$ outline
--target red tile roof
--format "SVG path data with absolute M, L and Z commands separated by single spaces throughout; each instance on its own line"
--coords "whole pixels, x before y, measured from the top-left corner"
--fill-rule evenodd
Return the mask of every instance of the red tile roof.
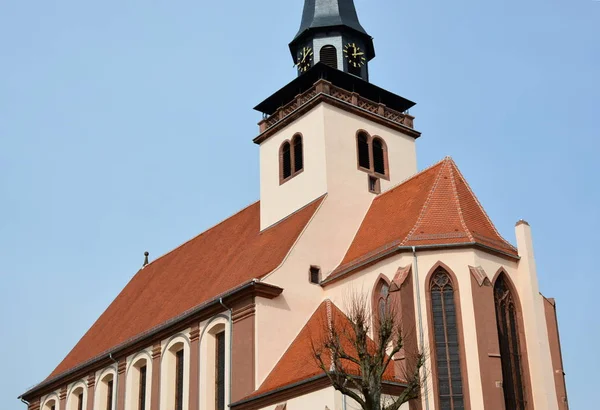
M 324 373 L 317 364 L 313 354 L 313 344 L 321 347 L 330 326 L 335 326 L 339 330 L 350 323 L 346 315 L 334 304 L 326 299 L 316 310 L 259 388 L 244 400 L 259 396 L 286 386 L 310 379 Z M 346 352 L 355 357 L 356 350 L 347 339 L 342 338 L 341 342 Z M 384 380 L 400 382 L 395 378 L 393 365 L 389 365 L 384 374 Z M 357 375 L 361 374 L 357 365 L 346 364 L 348 373 Z M 331 365 L 331 360 L 324 353 L 323 360 L 327 367 Z M 374 345 L 373 341 L 369 339 L 370 343 Z
M 394 188 L 378 196 L 373 202 L 340 266 L 328 278 L 332 279 L 351 266 L 396 246 L 410 246 L 475 243 L 512 256 L 518 256 L 517 249 L 501 237 L 452 159 L 448 157 L 435 165 L 421 172 Z
M 250 280 L 264 276 L 280 264 L 322 201 L 322 197 L 269 228 L 260 233 L 260 202 L 255 203 L 154 261 L 139 271 L 49 377 L 54 377 L 75 367 L 193 308 Z

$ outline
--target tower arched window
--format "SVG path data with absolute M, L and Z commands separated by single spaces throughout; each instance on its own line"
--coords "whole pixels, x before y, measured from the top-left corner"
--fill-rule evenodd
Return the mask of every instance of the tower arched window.
M 455 289 L 450 276 L 447 271 L 442 268 L 437 268 L 431 278 L 430 287 L 431 313 L 434 343 L 435 371 L 437 382 L 437 395 L 440 410 L 464 410 L 463 384 L 461 366 L 461 353 L 459 347 L 459 333 L 457 323 L 457 313 Z
M 384 142 L 379 138 L 374 138 L 372 143 L 373 155 L 373 166 L 374 172 L 382 175 L 386 173 L 385 160 L 385 153 Z
M 320 61 L 329 66 L 336 69 L 338 68 L 338 60 L 337 51 L 336 47 L 330 45 L 326 45 L 321 48 L 320 53 Z
M 495 302 L 501 360 L 503 379 L 503 386 L 506 410 L 525 410 L 525 398 L 523 382 L 517 307 L 513 294 L 504 273 L 501 273 L 496 281 L 494 288 Z
M 389 170 L 388 163 L 387 146 L 384 140 L 380 137 L 376 136 L 372 137 L 364 131 L 359 131 L 357 134 L 357 146 L 358 168 L 375 176 L 389 179 Z
M 291 141 L 287 140 L 283 142 L 280 148 L 280 185 L 303 171 L 304 164 L 303 153 L 303 139 L 301 134 L 295 134 Z

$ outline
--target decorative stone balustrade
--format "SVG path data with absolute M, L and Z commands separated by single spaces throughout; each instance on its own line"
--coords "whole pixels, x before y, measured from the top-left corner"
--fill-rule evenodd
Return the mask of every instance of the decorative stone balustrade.
M 259 122 L 260 132 L 262 133 L 268 130 L 303 106 L 321 95 L 325 95 L 347 104 L 351 105 L 392 122 L 399 124 L 412 129 L 414 125 L 414 117 L 408 114 L 404 113 L 388 108 L 383 104 L 377 103 L 360 96 L 358 93 L 348 91 L 333 85 L 329 82 L 325 80 L 319 80 L 308 90 L 301 94 L 297 95 L 295 99 L 289 103 L 281 107 L 271 115 Z

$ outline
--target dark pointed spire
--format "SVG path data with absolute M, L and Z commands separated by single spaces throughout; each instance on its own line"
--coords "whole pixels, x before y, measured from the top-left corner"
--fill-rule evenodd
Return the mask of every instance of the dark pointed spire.
M 144 251 L 144 256 L 145 256 L 144 260 L 143 267 L 147 266 L 149 263 L 149 253 L 147 250 L 145 253 Z
M 318 28 L 328 27 L 345 26 L 364 34 L 367 35 L 359 20 L 353 0 L 305 0 L 304 9 L 300 28 L 296 36 L 296 38 L 303 34 L 307 30 Z
M 336 69 L 359 76 L 368 81 L 368 62 L 375 57 L 373 40 L 360 23 L 355 6 L 354 0 L 305 0 L 303 13 L 299 30 L 289 46 L 292 56 L 298 68 L 298 74 L 301 75 L 318 62 L 322 62 Z

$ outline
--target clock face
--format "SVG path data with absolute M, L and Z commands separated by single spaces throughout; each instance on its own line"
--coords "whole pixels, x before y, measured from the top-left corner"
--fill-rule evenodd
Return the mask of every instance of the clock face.
M 313 57 L 314 53 L 311 47 L 304 47 L 299 53 L 296 65 L 297 65 L 299 71 L 303 73 L 307 71 L 312 65 Z
M 361 50 L 359 46 L 354 43 L 347 43 L 344 48 L 344 55 L 347 60 L 350 67 L 359 68 L 366 64 L 366 59 L 364 51 Z

